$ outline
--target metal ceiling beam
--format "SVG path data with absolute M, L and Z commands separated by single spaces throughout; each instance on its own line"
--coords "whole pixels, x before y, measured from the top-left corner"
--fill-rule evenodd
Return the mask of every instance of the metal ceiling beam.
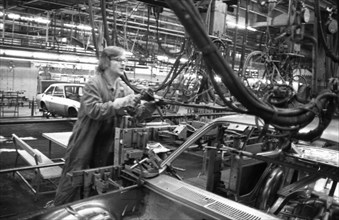
M 35 5 L 31 5 L 29 4 L 36 3 L 44 3 L 50 5 L 56 5 L 64 7 L 68 7 L 72 6 L 73 2 L 70 3 L 72 4 L 66 4 L 58 2 L 42 0 L 30 0 L 32 1 L 25 2 L 21 2 L 21 0 L 19 4 L 8 7 L 9 10 L 19 7 L 24 7 L 26 6 L 42 10 L 52 10 L 55 8 L 49 8 L 47 9 L 43 8 L 43 4 L 38 5 L 41 6 L 40 8 Z M 67 2 L 69 3 L 69 1 L 64 1 Z
M 33 3 L 38 1 L 40 0 L 32 0 L 32 1 L 21 3 L 23 4 L 18 5 L 14 5 L 10 7 L 6 8 L 9 10 L 13 9 L 14 8 L 22 6 L 21 5 L 25 6 L 25 5 Z
M 50 4 L 57 5 L 61 6 L 66 7 L 72 6 L 72 4 L 65 4 L 61 3 L 48 0 L 49 1 L 45 0 L 37 0 L 40 2 Z M 62 1 L 65 2 L 70 2 L 68 1 Z
M 159 19 L 159 23 L 160 22 L 164 24 L 176 26 L 182 28 L 184 31 L 184 28 L 178 20 L 178 23 L 175 23 L 162 20 Z M 143 20 L 148 20 L 148 18 L 145 15 L 145 17 L 137 15 L 134 15 L 134 14 L 129 18 L 137 17 L 135 18 L 139 18 Z M 121 14 L 127 17 L 130 16 L 126 13 L 121 11 L 119 11 L 119 14 Z M 150 18 L 149 20 L 153 22 L 156 22 L 156 19 L 152 18 Z M 107 9 L 106 10 L 107 12 L 112 13 L 113 13 L 113 10 Z M 97 7 L 92 7 L 98 11 L 102 10 L 101 9 Z M 174 13 L 173 16 L 175 16 Z
M 169 35 L 177 37 L 185 37 L 185 33 L 184 31 L 170 30 L 172 29 L 163 28 L 159 27 L 159 33 L 166 35 Z M 128 24 L 136 25 L 134 26 L 127 26 L 127 28 L 137 29 L 141 29 L 144 27 L 146 27 L 145 31 L 146 30 L 148 25 L 146 24 L 141 24 L 136 22 L 130 21 L 128 21 Z M 152 25 L 149 25 L 150 29 L 149 30 L 154 33 L 156 33 L 157 27 Z M 117 21 L 121 22 L 120 26 L 122 26 L 124 25 L 124 21 L 120 20 L 122 19 L 117 19 Z M 114 21 L 110 18 L 109 19 L 110 21 Z

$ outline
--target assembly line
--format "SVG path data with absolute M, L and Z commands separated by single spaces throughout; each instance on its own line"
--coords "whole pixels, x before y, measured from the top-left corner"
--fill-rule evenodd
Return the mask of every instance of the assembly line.
M 19 39 L 22 22 L 31 22 L 45 34 L 45 48 L 10 53 L 18 47 L 3 40 L 0 58 L 9 64 L 1 69 L 3 81 L 1 109 L 0 175 L 2 180 L 0 191 L 0 219 L 236 219 L 243 220 L 304 219 L 339 220 L 339 105 L 338 2 L 329 0 L 237 1 L 107 1 L 67 2 L 60 0 L 48 5 L 43 1 L 10 4 L 4 0 L 3 8 L 3 39 L 12 27 L 12 39 Z M 32 8 L 47 11 L 47 20 L 28 20 L 23 13 L 17 16 L 9 13 L 21 13 Z M 67 19 L 78 20 L 89 24 L 87 31 L 82 25 L 70 26 Z M 70 43 L 83 52 L 63 48 L 64 43 Z M 57 56 L 48 56 L 46 50 L 57 50 Z M 53 33 L 53 47 L 49 48 Z M 160 56 L 168 56 L 165 62 Z M 51 12 L 54 18 L 48 21 Z

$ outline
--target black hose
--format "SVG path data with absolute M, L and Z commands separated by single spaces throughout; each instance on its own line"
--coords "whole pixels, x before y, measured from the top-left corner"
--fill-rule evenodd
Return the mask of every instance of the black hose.
M 125 72 L 123 73 L 125 74 L 119 77 L 136 93 L 140 93 L 141 91 L 141 90 L 137 88 L 133 85 L 132 85 L 128 79 L 128 78 Z
M 108 46 L 109 46 L 113 45 L 111 44 L 111 40 L 109 36 L 108 26 L 107 22 L 106 7 L 106 0 L 101 0 L 101 10 L 103 22 L 104 34 L 104 36 Z
M 324 31 L 322 25 L 321 15 L 319 3 L 319 0 L 315 0 L 315 15 L 317 19 L 319 33 L 321 42 L 323 45 L 325 49 L 326 55 L 332 59 L 332 61 L 339 63 L 339 56 L 332 51 L 330 49 L 327 45 L 325 38 Z M 338 0 L 337 3 L 338 5 Z
M 183 55 L 179 55 L 176 59 L 169 72 L 166 76 L 161 85 L 159 85 L 159 87 L 155 89 L 155 93 L 157 91 L 159 91 L 163 89 L 168 86 L 170 86 L 171 82 L 175 79 L 177 70 L 180 64 L 180 60 L 182 56 Z M 167 80 L 169 79 L 172 74 L 172 77 L 170 81 Z M 183 67 L 187 65 L 187 63 L 186 62 L 183 66 Z
M 156 13 L 154 13 L 156 24 L 156 34 L 158 47 L 166 54 L 170 56 L 183 55 L 185 50 L 186 44 L 186 38 L 184 38 L 184 42 L 182 43 L 180 51 L 176 52 L 170 52 L 165 49 L 162 45 L 160 41 L 159 26 L 159 15 L 156 15 Z
M 117 30 L 116 15 L 116 6 L 114 1 L 112 1 L 112 5 L 113 21 L 113 26 L 111 34 L 112 38 L 112 42 L 115 47 L 117 44 Z
M 306 133 L 302 133 L 298 132 L 298 133 L 294 135 L 294 137 L 300 140 L 309 141 L 313 141 L 317 139 L 321 136 L 324 129 L 330 124 L 332 117 L 332 116 L 336 109 L 336 107 L 338 104 L 339 103 L 332 100 L 327 105 L 327 109 L 322 111 L 321 112 L 319 116 L 319 121 L 317 127 L 310 131 Z
M 169 86 L 179 73 L 184 69 L 187 64 L 182 65 L 178 72 L 176 72 L 177 69 L 180 63 L 180 57 L 182 56 L 179 56 L 173 66 L 172 66 L 171 70 L 166 77 L 166 78 L 163 82 L 158 88 L 154 88 L 153 91 L 156 92 L 166 87 L 167 86 Z M 126 74 L 126 72 L 124 72 L 123 76 L 120 76 L 121 79 L 136 93 L 140 93 L 142 91 L 130 83 Z M 166 83 L 166 82 L 171 74 L 173 71 L 173 76 L 170 81 Z
M 171 0 L 167 1 L 169 5 L 176 14 L 197 46 L 202 52 L 207 63 L 213 67 L 214 71 L 220 75 L 222 81 L 235 97 L 239 101 L 248 109 L 250 114 L 257 115 L 270 123 L 285 126 L 294 126 L 311 122 L 323 106 L 317 106 L 313 103 L 310 103 L 300 108 L 291 109 L 273 108 L 254 97 L 254 96 L 245 86 L 233 72 L 225 59 L 221 55 L 211 41 L 205 30 L 205 29 L 199 18 L 200 16 L 192 1 L 180 1 Z M 324 106 L 326 103 L 328 98 L 332 98 L 332 96 L 321 96 L 316 99 L 324 98 L 320 103 Z
M 232 110 L 239 113 L 247 113 L 249 112 L 245 109 L 240 108 L 234 105 L 235 104 L 231 101 L 228 101 L 225 97 L 222 91 L 218 85 L 211 70 L 212 66 L 211 68 L 208 64 L 207 72 L 213 85 L 216 92 L 219 96 L 220 98 L 224 103 L 227 106 Z
M 93 42 L 95 49 L 96 54 L 96 58 L 99 59 L 99 49 L 97 43 L 95 31 L 94 19 L 93 14 L 92 1 L 90 0 L 88 0 L 89 8 L 89 16 L 91 27 Z

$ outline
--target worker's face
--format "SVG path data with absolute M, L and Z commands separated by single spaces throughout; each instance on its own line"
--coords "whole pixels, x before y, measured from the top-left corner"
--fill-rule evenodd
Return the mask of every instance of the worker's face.
M 123 73 L 125 69 L 126 61 L 127 61 L 126 56 L 123 55 L 118 57 L 112 58 L 110 60 L 110 71 L 112 74 L 123 75 Z

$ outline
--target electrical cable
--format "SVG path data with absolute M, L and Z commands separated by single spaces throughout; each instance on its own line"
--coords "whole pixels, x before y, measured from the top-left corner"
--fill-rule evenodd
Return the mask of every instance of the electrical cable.
M 153 89 L 155 93 L 156 92 L 160 90 L 165 88 L 171 84 L 171 83 L 175 78 L 181 71 L 185 66 L 185 65 L 186 64 L 182 65 L 181 69 L 177 72 L 176 71 L 180 63 L 180 56 L 179 56 L 176 61 L 172 67 L 170 71 L 165 78 L 165 79 L 162 84 L 158 87 Z M 137 87 L 131 84 L 127 76 L 125 71 L 122 77 L 121 75 L 120 78 L 136 93 L 140 93 L 141 91 L 141 90 L 137 88 Z M 171 80 L 168 82 L 166 82 L 172 73 L 173 71 L 173 76 Z
M 93 43 L 95 47 L 96 58 L 99 59 L 99 49 L 97 43 L 95 31 L 95 27 L 94 23 L 93 14 L 92 1 L 90 0 L 88 0 L 89 8 L 89 18 L 90 22 L 92 29 L 91 27 L 92 35 Z
M 321 42 L 323 45 L 327 56 L 329 56 L 332 60 L 333 61 L 339 63 L 339 55 L 333 53 L 335 52 L 331 51 L 326 42 L 324 32 L 322 25 L 321 14 L 320 9 L 319 0 L 315 0 L 315 16 L 317 19 L 319 33 Z M 337 0 L 337 5 L 339 4 Z
M 178 56 L 175 61 L 171 68 L 171 69 L 167 75 L 166 76 L 161 85 L 159 85 L 159 87 L 154 90 L 156 92 L 166 88 L 168 86 L 169 86 L 176 76 L 176 73 L 178 68 L 180 64 L 180 60 L 182 56 L 182 54 Z M 168 79 L 169 79 L 172 74 L 172 77 L 169 82 Z M 184 66 L 187 64 L 182 65 Z
M 113 21 L 113 26 L 111 34 L 112 36 L 112 42 L 114 46 L 116 46 L 118 42 L 116 41 L 118 41 L 117 37 L 117 33 L 116 29 L 117 31 L 116 15 L 116 6 L 114 1 L 112 1 L 112 5 Z
M 270 123 L 282 126 L 291 126 L 304 125 L 311 122 L 318 113 L 328 102 L 331 99 L 337 98 L 335 94 L 330 92 L 320 95 L 313 101 L 299 108 L 289 109 L 277 108 L 273 108 L 265 103 L 255 98 L 253 94 L 249 91 L 241 81 L 237 78 L 228 64 L 222 57 L 211 41 L 205 31 L 198 12 L 191 1 L 181 1 L 169 0 L 168 3 L 186 29 L 189 34 L 196 45 L 202 52 L 207 63 L 212 66 L 214 71 L 221 77 L 222 81 L 235 97 L 248 109 L 250 114 L 257 115 Z
M 210 77 L 209 78 L 213 85 L 215 90 L 221 99 L 226 105 L 227 106 L 232 110 L 239 113 L 247 113 L 249 112 L 245 109 L 240 108 L 234 105 L 235 104 L 231 101 L 228 101 L 225 97 L 223 93 L 217 83 L 215 79 L 211 70 L 211 66 L 210 68 L 207 68 L 207 72 Z
M 160 49 L 166 54 L 170 56 L 172 56 L 183 55 L 186 45 L 186 38 L 184 38 L 184 42 L 182 43 L 180 51 L 176 52 L 170 52 L 165 49 L 162 45 L 160 41 L 159 28 L 159 12 L 157 11 L 158 12 L 154 12 L 154 15 L 156 23 L 156 35 L 157 43 Z
M 330 101 L 327 106 L 327 109 L 322 111 L 321 112 L 321 117 L 319 117 L 319 121 L 317 127 L 312 130 L 305 133 L 298 132 L 298 133 L 294 135 L 294 137 L 300 140 L 311 141 L 313 141 L 320 137 L 323 131 L 330 123 L 333 115 L 336 109 L 336 107 L 338 104 L 338 102 L 332 101 Z
M 108 26 L 107 22 L 106 7 L 106 0 L 101 0 L 101 10 L 103 22 L 104 33 L 104 37 L 107 43 L 107 46 L 111 46 L 112 44 L 111 45 L 111 40 L 109 36 Z

